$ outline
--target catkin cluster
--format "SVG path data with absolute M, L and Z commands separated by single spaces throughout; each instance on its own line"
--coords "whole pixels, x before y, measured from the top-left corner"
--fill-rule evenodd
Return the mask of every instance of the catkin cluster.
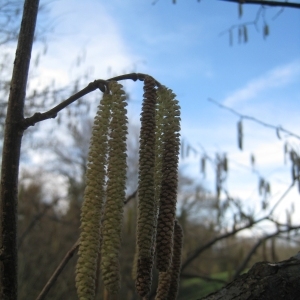
M 120 247 L 121 226 L 125 193 L 126 167 L 126 143 L 127 125 L 125 94 L 121 85 L 115 82 L 108 83 L 108 91 L 104 93 L 95 118 L 91 138 L 86 176 L 86 186 L 84 194 L 84 201 L 82 206 L 80 242 L 78 254 L 78 260 L 76 268 L 76 281 L 77 293 L 80 300 L 94 299 L 95 293 L 95 286 L 97 263 L 100 246 L 100 232 L 102 233 L 101 264 L 104 282 L 108 291 L 118 291 L 119 281 L 118 255 Z
M 139 195 L 137 237 L 137 263 L 136 286 L 138 292 L 141 297 L 146 297 L 149 293 L 151 288 L 152 268 L 156 253 L 157 269 L 161 272 L 159 281 L 164 282 L 169 281 L 172 275 L 170 271 L 172 259 L 174 243 L 174 231 L 177 195 L 178 173 L 178 158 L 180 142 L 180 108 L 174 94 L 164 86 L 160 86 L 156 89 L 156 84 L 153 78 L 146 77 L 144 83 L 144 100 L 142 109 L 141 120 L 140 146 Z
M 142 297 L 147 297 L 151 291 L 153 265 L 156 257 L 156 266 L 159 271 L 159 283 L 156 299 L 176 299 L 181 260 L 182 236 L 182 229 L 175 219 L 176 210 L 178 175 L 178 158 L 180 143 L 180 108 L 173 92 L 160 84 L 149 76 L 144 76 L 144 97 L 141 116 L 140 147 L 139 154 L 139 171 L 137 233 L 137 249 L 134 263 L 136 267 L 133 273 L 138 294 Z M 95 296 L 96 271 L 99 257 L 101 257 L 101 273 L 105 288 L 110 297 L 117 298 L 120 287 L 119 255 L 121 244 L 121 231 L 123 216 L 123 206 L 125 201 L 126 163 L 126 146 L 127 124 L 126 97 L 121 85 L 116 82 L 107 82 L 107 88 L 100 103 L 94 122 L 89 152 L 86 179 L 86 186 L 81 216 L 81 229 L 78 261 L 76 268 L 76 284 L 79 300 L 92 300 Z

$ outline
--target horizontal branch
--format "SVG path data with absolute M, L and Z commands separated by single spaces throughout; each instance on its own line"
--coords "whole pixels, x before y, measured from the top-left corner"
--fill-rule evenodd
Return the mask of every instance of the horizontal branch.
M 32 116 L 24 119 L 21 124 L 21 129 L 26 130 L 29 126 L 33 126 L 37 123 L 51 118 L 55 118 L 60 111 L 66 107 L 80 98 L 84 96 L 97 89 L 100 89 L 103 93 L 108 89 L 107 85 L 109 81 L 129 80 L 128 79 L 135 81 L 139 80 L 143 81 L 146 75 L 141 73 L 131 73 L 115 77 L 105 80 L 100 79 L 90 83 L 83 89 L 62 102 L 58 105 L 48 111 L 41 113 L 37 112 Z M 155 80 L 157 86 L 162 85 L 157 81 Z
M 261 5 L 277 7 L 281 7 L 296 8 L 300 9 L 300 3 L 293 2 L 273 1 L 255 0 L 221 0 L 219 1 L 224 1 L 237 3 L 242 4 L 250 4 Z

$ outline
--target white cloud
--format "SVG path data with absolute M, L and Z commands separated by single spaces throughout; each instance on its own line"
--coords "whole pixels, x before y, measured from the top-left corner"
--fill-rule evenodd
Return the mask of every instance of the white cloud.
M 266 90 L 278 87 L 282 87 L 296 80 L 297 76 L 299 79 L 300 71 L 300 61 L 298 60 L 293 62 L 276 68 L 257 78 L 250 81 L 243 87 L 235 91 L 230 95 L 225 98 L 223 102 L 224 105 L 232 106 L 240 102 L 243 102 L 251 99 L 255 97 L 260 93 Z
M 73 79 L 89 70 L 91 71 L 92 79 L 105 78 L 128 71 L 139 58 L 133 55 L 122 35 L 122 31 L 113 15 L 108 12 L 103 4 L 90 1 L 86 1 L 84 3 L 76 3 L 75 7 L 72 1 L 61 1 L 54 3 L 51 18 L 55 19 L 59 16 L 60 22 L 55 25 L 55 36 L 48 39 L 49 47 L 48 54 L 42 58 L 39 68 L 39 75 L 35 83 L 36 86 L 41 86 L 51 82 L 54 77 L 57 85 L 66 85 Z M 39 49 L 34 49 L 35 53 Z M 108 70 L 112 71 L 111 75 Z

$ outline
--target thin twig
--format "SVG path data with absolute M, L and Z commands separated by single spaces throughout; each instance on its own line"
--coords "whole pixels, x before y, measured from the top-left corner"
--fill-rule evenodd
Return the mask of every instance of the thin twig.
M 208 102 L 209 101 L 222 108 L 227 110 L 240 117 L 243 119 L 247 119 L 253 121 L 262 125 L 276 130 L 277 131 L 281 131 L 287 134 L 296 138 L 300 139 L 300 136 L 288 130 L 287 130 L 280 126 L 276 126 L 271 124 L 269 124 L 254 117 L 244 115 L 231 108 L 216 101 L 210 98 L 208 98 Z
M 259 223 L 262 221 L 267 219 L 267 217 L 263 217 L 255 221 L 250 222 L 246 225 L 242 227 L 238 228 L 226 233 L 221 235 L 214 238 L 208 242 L 206 244 L 202 245 L 195 250 L 194 251 L 185 261 L 182 265 L 181 271 L 185 269 L 192 261 L 198 257 L 200 253 L 201 253 L 212 246 L 214 244 L 219 241 L 234 235 L 239 232 L 245 229 L 250 228 L 254 225 Z
M 59 199 L 57 199 L 59 198 L 55 199 L 51 205 L 45 205 L 44 209 L 34 217 L 28 226 L 24 231 L 20 237 L 19 236 L 18 243 L 18 247 L 17 245 L 18 250 L 19 250 L 24 240 L 24 239 L 27 235 L 33 228 L 38 221 L 43 217 L 50 208 L 53 208 L 54 205 L 57 204 L 57 203 Z
M 125 205 L 132 199 L 136 197 L 137 193 L 137 190 L 135 190 L 132 194 L 128 195 L 125 201 L 124 202 Z
M 220 0 L 223 1 L 232 2 L 240 4 L 251 4 L 267 6 L 280 7 L 298 8 L 299 10 L 300 6 L 300 3 L 290 2 L 284 1 L 286 2 L 280 1 L 267 1 L 261 0 L 263 1 L 255 0 Z
M 280 203 L 286 196 L 288 194 L 295 184 L 296 181 L 293 181 L 289 187 L 287 189 L 278 200 L 271 210 L 269 214 L 271 216 L 274 211 L 276 208 Z
M 26 118 L 22 121 L 20 125 L 23 130 L 27 129 L 29 126 L 33 126 L 37 123 L 51 118 L 55 118 L 60 111 L 66 107 L 80 98 L 84 96 L 97 89 L 99 89 L 103 92 L 107 91 L 108 89 L 107 85 L 109 81 L 116 81 L 129 79 L 134 81 L 139 80 L 143 80 L 148 75 L 140 73 L 129 73 L 131 74 L 126 74 L 119 76 L 111 78 L 107 80 L 98 79 L 90 83 L 83 89 L 48 111 L 42 113 L 36 112 L 33 116 Z M 162 85 L 157 81 L 155 80 L 157 86 Z
M 270 217 L 278 205 L 285 197 L 294 185 L 294 183 L 292 183 L 283 194 L 270 211 L 267 216 L 265 216 L 257 220 L 251 220 L 249 217 L 249 223 L 242 227 L 238 228 L 214 238 L 205 244 L 199 247 L 190 255 L 188 257 L 182 265 L 181 271 L 182 271 L 195 259 L 204 251 L 209 248 L 214 244 L 219 241 L 228 237 L 235 235 L 236 233 L 248 228 L 250 228 L 254 225 L 259 223 L 265 220 L 269 220 L 274 222 Z
M 255 253 L 261 244 L 265 241 L 276 236 L 281 233 L 284 233 L 289 232 L 293 230 L 296 230 L 300 228 L 299 226 L 295 226 L 297 227 L 288 227 L 287 229 L 283 230 L 277 230 L 275 233 L 271 234 L 268 235 L 258 240 L 257 242 L 252 248 L 244 260 L 237 269 L 233 277 L 235 280 L 246 267 L 251 258 Z
M 44 287 L 40 293 L 36 300 L 40 300 L 45 299 L 45 297 L 54 284 L 58 277 L 61 273 L 78 248 L 80 243 L 80 242 L 79 238 L 67 253 L 59 265 L 56 269 L 53 274 Z M 124 205 L 126 205 L 131 199 L 135 198 L 137 194 L 137 190 L 136 190 L 125 199 Z
M 39 295 L 36 299 L 36 300 L 40 300 L 45 299 L 46 296 L 49 291 L 54 284 L 58 277 L 59 276 L 66 265 L 73 256 L 79 246 L 79 238 L 72 247 L 67 253 L 55 271 Z
M 88 84 L 89 85 L 77 93 L 73 95 L 58 105 L 46 112 L 42 113 L 36 113 L 32 116 L 24 119 L 21 126 L 22 126 L 23 130 L 27 129 L 29 126 L 33 126 L 37 123 L 47 119 L 54 118 L 57 116 L 57 113 L 75 101 L 93 91 L 97 89 L 98 87 L 103 93 L 106 89 L 107 82 L 103 80 L 95 80 L 95 81 Z

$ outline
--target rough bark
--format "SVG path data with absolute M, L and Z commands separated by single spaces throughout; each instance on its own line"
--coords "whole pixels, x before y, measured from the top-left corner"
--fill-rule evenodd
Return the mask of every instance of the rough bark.
M 0 289 L 0 299 L 7 300 L 17 300 L 17 207 L 18 185 L 18 177 L 21 143 L 23 132 L 22 128 L 24 104 L 28 74 L 37 15 L 38 10 L 39 0 L 26 0 L 24 4 L 23 16 L 20 30 L 10 90 L 5 128 L 1 170 L 0 213 Z
M 238 277 L 232 282 L 228 284 L 220 290 L 200 299 L 203 300 L 231 300 L 235 299 L 242 300 L 280 300 L 278 299 L 293 300 L 300 299 L 300 251 L 298 254 L 288 260 L 282 261 L 277 263 L 259 262 L 255 264 L 248 272 Z

